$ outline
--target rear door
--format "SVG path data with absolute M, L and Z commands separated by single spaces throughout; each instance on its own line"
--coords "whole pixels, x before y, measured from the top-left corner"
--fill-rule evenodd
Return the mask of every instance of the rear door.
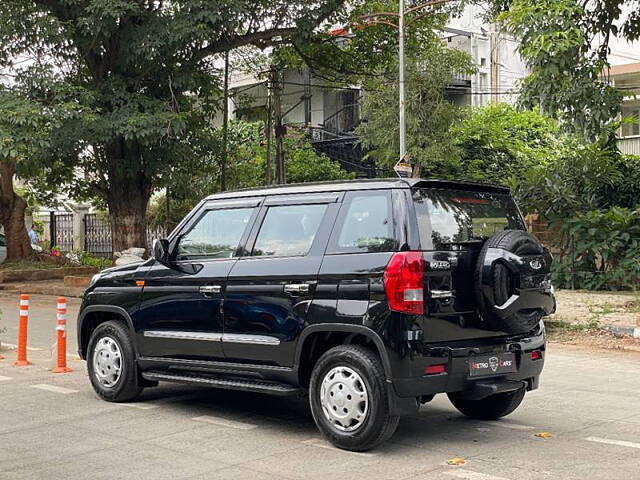
M 376 308 L 383 309 L 385 304 L 385 294 L 382 280 L 385 268 L 394 252 L 398 249 L 401 242 L 401 226 L 405 221 L 406 203 L 399 202 L 399 192 L 390 190 L 350 191 L 345 196 L 328 245 L 325 257 L 320 270 L 317 289 L 310 314 L 313 323 L 333 322 L 358 324 L 378 318 L 375 314 Z
M 246 200 L 214 201 L 207 204 L 183 228 L 172 242 L 175 246 L 171 261 L 165 264 L 157 262 L 147 272 L 140 310 L 136 316 L 137 330 L 141 330 L 140 356 L 214 360 L 223 358 L 222 343 L 223 322 L 222 303 L 228 275 L 239 256 L 257 215 L 262 198 L 253 198 Z
M 323 254 L 342 194 L 281 195 L 267 197 L 248 243 L 248 253 L 236 262 L 229 275 L 224 305 L 224 324 L 223 347 L 228 360 L 277 365 L 292 365 L 297 337 L 307 323 L 307 312 L 314 294 Z
M 474 279 L 476 263 L 484 241 L 495 234 L 506 229 L 525 229 L 521 214 L 509 193 L 484 191 L 428 188 L 413 190 L 412 194 L 421 246 L 425 261 L 425 309 L 427 317 L 423 326 L 426 341 L 442 341 L 501 336 L 507 333 L 485 329 L 477 313 Z

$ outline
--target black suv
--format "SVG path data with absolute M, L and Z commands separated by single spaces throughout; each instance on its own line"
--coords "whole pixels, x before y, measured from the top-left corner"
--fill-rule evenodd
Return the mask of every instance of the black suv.
M 142 263 L 108 269 L 95 276 L 86 293 L 78 319 L 79 353 L 87 362 L 90 380 L 97 394 L 107 401 L 126 402 L 161 380 L 285 396 L 307 394 L 317 427 L 336 447 L 364 451 L 388 439 L 397 427 L 399 416 L 413 414 L 436 394 L 446 392 L 458 411 L 475 418 L 496 419 L 512 412 L 521 402 L 526 391 L 537 388 L 545 354 L 545 334 L 541 317 L 554 311 L 555 301 L 550 280 L 551 255 L 525 229 L 525 223 L 507 188 L 482 184 L 414 179 L 293 185 L 222 193 L 205 198 L 174 230 L 167 240 L 156 240 L 152 258 Z

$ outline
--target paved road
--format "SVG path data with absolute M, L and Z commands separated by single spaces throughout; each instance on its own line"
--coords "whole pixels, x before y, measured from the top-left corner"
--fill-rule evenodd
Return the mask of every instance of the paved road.
M 552 479 L 640 479 L 640 358 L 637 354 L 591 352 L 551 346 L 540 390 L 528 394 L 521 409 L 498 423 L 467 420 L 454 410 L 444 396 L 439 396 L 416 415 L 403 419 L 391 442 L 365 455 L 335 450 L 320 438 L 304 400 L 282 400 L 262 395 L 171 385 L 146 390 L 139 402 L 127 405 L 109 404 L 94 396 L 86 377 L 84 362 L 70 359 L 74 372 L 63 375 L 49 373 L 51 362 L 47 348 L 53 341 L 53 298 L 43 297 L 33 301 L 43 305 L 41 320 L 34 309 L 31 333 L 32 346 L 45 349 L 29 351 L 34 366 L 18 368 L 11 366 L 12 357 L 0 362 L 0 476 L 1 480 L 29 478 L 154 479 L 200 478 L 207 479 L 441 479 L 497 480 Z M 464 465 L 450 466 L 445 462 L 457 456 L 466 459 Z M 4 298 L 0 298 L 0 307 L 8 321 L 9 306 Z M 550 432 L 551 438 L 536 437 L 540 432 Z

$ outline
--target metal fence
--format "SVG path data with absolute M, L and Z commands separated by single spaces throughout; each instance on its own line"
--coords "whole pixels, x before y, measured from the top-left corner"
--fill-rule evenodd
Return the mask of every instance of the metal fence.
M 112 234 L 109 218 L 98 214 L 86 214 L 84 217 L 84 250 L 95 256 L 104 257 L 113 257 Z M 147 226 L 147 238 L 146 253 L 150 255 L 153 240 L 157 238 L 163 238 L 166 234 L 164 228 Z
M 166 238 L 167 233 L 165 228 L 160 226 L 156 227 L 147 226 L 147 251 L 146 253 L 150 255 L 152 252 L 152 247 L 154 239 Z
M 112 243 L 111 226 L 108 218 L 98 214 L 93 213 L 84 215 L 84 228 L 85 232 L 84 239 L 84 250 L 94 256 L 103 257 L 112 257 L 113 253 Z
M 34 215 L 34 220 L 39 221 L 44 230 L 40 239 L 45 249 L 55 247 L 66 253 L 76 249 L 85 251 L 96 257 L 102 257 L 109 258 L 113 257 L 112 229 L 109 217 L 103 213 L 65 212 L 50 212 L 46 214 Z M 164 238 L 167 233 L 164 227 L 157 227 L 147 226 L 147 235 L 146 254 L 151 255 L 153 240 L 159 238 Z
M 65 253 L 74 249 L 74 238 L 73 217 L 73 213 L 59 213 L 51 212 L 49 222 L 50 235 L 51 243 L 51 247 L 56 247 Z

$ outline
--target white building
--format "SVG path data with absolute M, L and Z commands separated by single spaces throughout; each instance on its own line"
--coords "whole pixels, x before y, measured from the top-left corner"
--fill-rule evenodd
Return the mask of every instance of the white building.
M 621 108 L 621 116 L 634 119 L 636 123 L 624 124 L 618 132 L 618 145 L 622 153 L 640 155 L 640 41 L 628 42 L 623 39 L 613 37 L 610 42 L 610 53 L 608 59 L 611 65 L 606 73 L 612 85 L 617 88 L 623 95 L 623 102 Z

